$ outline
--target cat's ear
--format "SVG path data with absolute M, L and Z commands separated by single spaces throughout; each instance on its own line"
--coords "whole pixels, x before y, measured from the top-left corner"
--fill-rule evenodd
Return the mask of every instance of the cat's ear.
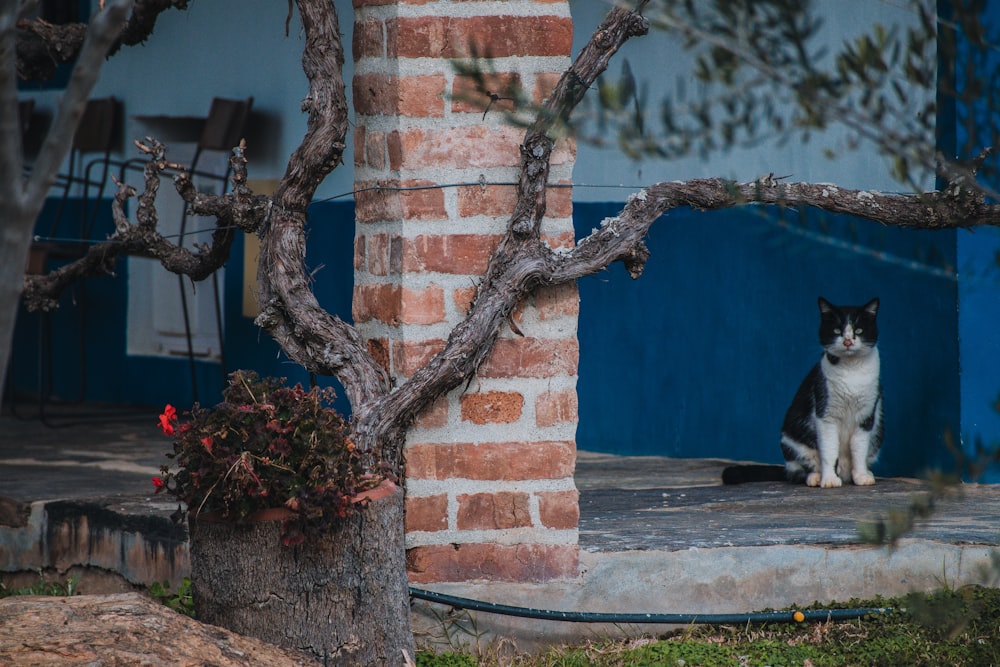
M 862 309 L 871 315 L 876 316 L 879 305 L 879 298 L 874 298 L 863 306 Z
M 834 310 L 834 306 L 829 302 L 820 296 L 818 299 L 818 303 L 821 314 L 828 314 Z

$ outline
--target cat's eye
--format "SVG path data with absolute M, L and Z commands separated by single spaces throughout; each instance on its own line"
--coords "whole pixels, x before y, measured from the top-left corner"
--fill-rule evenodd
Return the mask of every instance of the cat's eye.
M 840 335 L 842 332 L 840 328 L 836 328 L 833 330 L 835 334 Z
M 855 334 L 861 334 L 863 331 L 864 330 L 860 328 L 856 328 L 858 329 L 855 329 Z

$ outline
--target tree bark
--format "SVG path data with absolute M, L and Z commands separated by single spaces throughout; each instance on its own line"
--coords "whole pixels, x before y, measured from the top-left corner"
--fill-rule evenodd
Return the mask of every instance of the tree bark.
M 319 537 L 310 537 L 296 547 L 281 546 L 281 521 L 238 524 L 190 518 L 193 593 L 198 619 L 287 648 L 308 652 L 332 665 L 404 665 L 404 649 L 411 658 L 415 651 L 410 626 L 403 529 L 403 491 L 398 488 L 393 495 L 370 503 L 367 508 L 346 518 L 338 529 Z

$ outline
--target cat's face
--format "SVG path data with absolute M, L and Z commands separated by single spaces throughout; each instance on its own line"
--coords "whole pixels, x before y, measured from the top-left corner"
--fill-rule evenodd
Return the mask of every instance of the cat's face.
M 866 355 L 876 346 L 878 335 L 876 317 L 879 304 L 878 297 L 861 306 L 834 306 L 820 296 L 819 301 L 821 320 L 819 333 L 820 341 L 827 353 L 840 357 L 854 357 Z

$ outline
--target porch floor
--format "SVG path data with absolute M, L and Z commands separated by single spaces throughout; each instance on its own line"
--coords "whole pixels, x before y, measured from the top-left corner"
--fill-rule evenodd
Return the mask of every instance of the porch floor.
M 903 509 L 924 485 L 915 479 L 881 478 L 875 486 L 819 490 L 779 482 L 721 486 L 721 469 L 731 462 L 711 459 L 675 459 L 660 457 L 624 457 L 580 451 L 575 478 L 580 494 L 579 544 L 583 552 L 676 551 L 697 548 L 784 545 L 845 545 L 857 542 L 857 522 L 882 516 L 891 508 Z M 5 517 L 36 502 L 59 500 L 109 509 L 123 515 L 166 519 L 177 507 L 166 497 L 153 495 L 150 478 L 157 474 L 171 443 L 155 428 L 156 415 L 151 411 L 77 407 L 52 409 L 47 419 L 0 415 L 0 530 L 7 522 Z M 938 503 L 932 517 L 919 523 L 917 538 L 955 545 L 991 545 L 1000 543 L 1000 485 L 964 484 L 950 497 Z

